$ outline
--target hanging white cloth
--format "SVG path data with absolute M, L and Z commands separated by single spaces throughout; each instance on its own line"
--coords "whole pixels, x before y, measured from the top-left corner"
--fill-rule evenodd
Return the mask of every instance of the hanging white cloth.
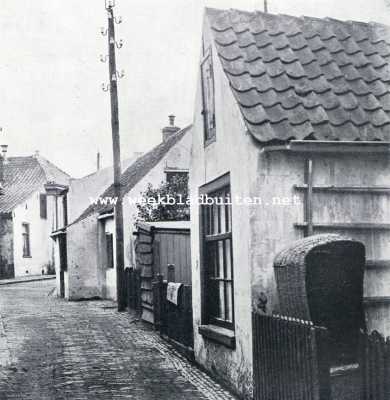
M 167 289 L 167 300 L 172 303 L 176 305 L 178 305 L 178 301 L 179 291 L 182 285 L 182 283 L 168 282 Z

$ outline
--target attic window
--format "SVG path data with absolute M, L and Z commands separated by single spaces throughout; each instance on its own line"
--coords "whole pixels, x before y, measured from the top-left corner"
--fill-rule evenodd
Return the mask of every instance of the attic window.
M 205 145 L 206 145 L 215 140 L 216 134 L 215 111 L 215 98 L 214 75 L 212 59 L 212 52 L 210 47 L 206 52 L 202 61 L 201 66 L 202 94 L 203 104 L 203 108 L 202 112 L 204 120 L 204 135 Z

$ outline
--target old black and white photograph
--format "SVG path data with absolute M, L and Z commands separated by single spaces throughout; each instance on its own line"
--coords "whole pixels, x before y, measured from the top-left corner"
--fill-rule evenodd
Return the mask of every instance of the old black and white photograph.
M 390 0 L 0 0 L 0 400 L 390 400 Z

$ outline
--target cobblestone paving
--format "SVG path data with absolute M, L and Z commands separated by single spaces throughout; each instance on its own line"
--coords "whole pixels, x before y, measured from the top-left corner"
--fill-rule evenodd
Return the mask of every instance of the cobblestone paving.
M 6 337 L 6 346 L 8 350 L 8 362 L 0 365 L 0 400 L 21 399 L 42 400 L 67 399 L 71 400 L 100 399 L 167 400 L 176 399 L 195 400 L 199 399 L 234 400 L 232 396 L 177 353 L 154 332 L 127 313 L 117 313 L 114 304 L 106 301 L 100 301 L 69 303 L 52 296 L 54 281 L 45 281 L 0 287 L 0 312 Z

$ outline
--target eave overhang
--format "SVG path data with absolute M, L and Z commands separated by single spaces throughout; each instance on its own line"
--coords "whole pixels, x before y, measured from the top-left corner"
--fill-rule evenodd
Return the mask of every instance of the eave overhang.
M 69 189 L 69 187 L 65 185 L 58 184 L 53 182 L 49 182 L 51 183 L 47 183 L 44 185 L 46 192 L 47 195 L 62 195 L 67 193 Z
M 376 141 L 327 141 L 305 140 L 293 140 L 285 144 L 265 146 L 262 149 L 263 152 L 273 152 L 277 151 L 301 153 L 360 153 L 369 154 L 373 153 L 378 154 L 390 154 L 390 142 Z

